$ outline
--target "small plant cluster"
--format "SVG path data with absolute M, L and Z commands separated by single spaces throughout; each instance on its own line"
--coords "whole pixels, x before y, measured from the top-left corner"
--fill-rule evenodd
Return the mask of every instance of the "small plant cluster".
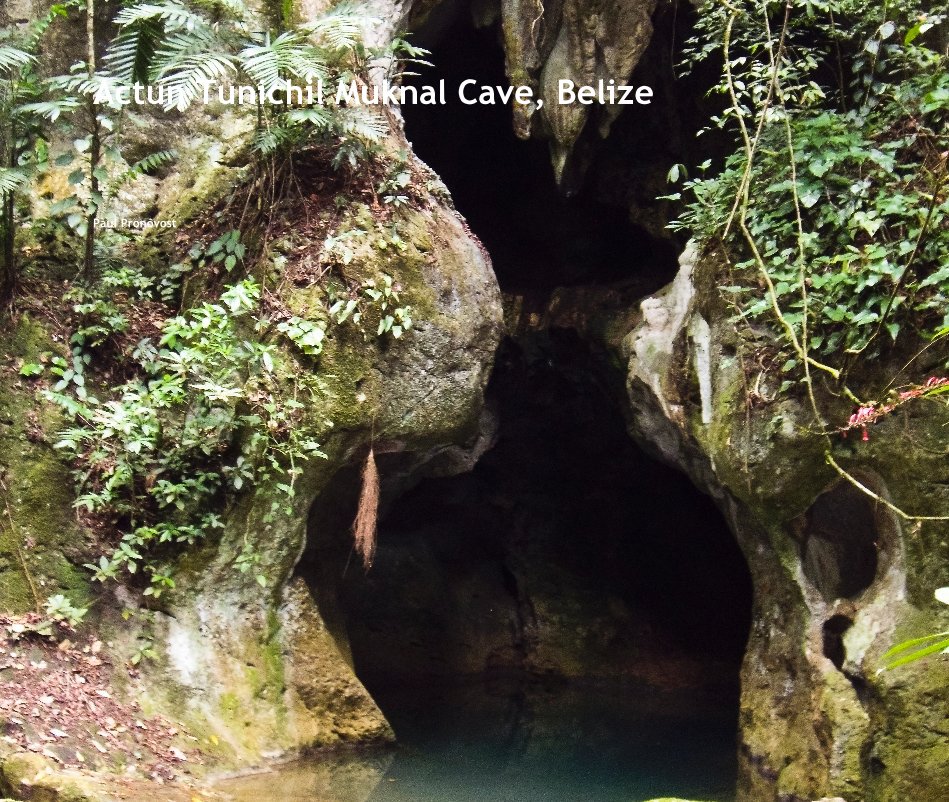
M 389 335 L 395 339 L 401 338 L 413 325 L 411 306 L 404 304 L 401 297 L 402 289 L 390 274 L 383 272 L 378 276 L 364 279 L 354 286 L 344 281 L 329 280 L 326 286 L 329 304 L 329 318 L 340 326 L 348 321 L 361 328 L 371 310 L 378 319 L 375 336 Z M 401 254 L 407 251 L 408 245 L 399 233 L 397 223 L 386 224 L 376 221 L 371 229 L 357 226 L 347 227 L 325 239 L 322 257 L 329 267 L 339 268 L 341 272 L 358 257 L 376 254 Z
M 324 350 L 328 324 L 361 326 L 371 310 L 376 336 L 399 338 L 412 326 L 409 306 L 403 303 L 400 286 L 386 273 L 362 281 L 353 290 L 329 281 L 324 321 L 291 316 L 274 320 L 260 310 L 261 287 L 250 277 L 224 288 L 217 300 L 204 302 L 160 324 L 157 336 L 140 339 L 123 358 L 126 382 L 94 393 L 97 362 L 110 338 L 128 329 L 128 319 L 114 299 L 127 294 L 132 302 L 160 298 L 171 282 L 192 269 L 218 267 L 237 270 L 246 256 L 240 232 L 231 229 L 207 245 L 194 245 L 188 252 L 188 263 L 175 265 L 166 279 L 146 279 L 120 265 L 107 270 L 95 292 L 87 287 L 71 297 L 80 322 L 71 339 L 72 353 L 67 357 L 49 354 L 42 363 L 24 363 L 19 373 L 28 379 L 47 373 L 53 379 L 46 395 L 76 420 L 55 445 L 76 457 L 80 490 L 77 507 L 123 533 L 114 549 L 89 566 L 99 581 L 142 572 L 150 580 L 144 594 L 157 597 L 175 585 L 169 566 L 181 549 L 195 544 L 223 526 L 219 510 L 246 488 L 267 484 L 279 493 L 263 522 L 270 527 L 278 515 L 291 513 L 296 481 L 305 461 L 323 456 L 308 410 L 323 400 L 317 373 L 290 373 L 291 392 L 276 372 L 272 332 L 286 337 L 301 353 L 315 358 Z M 241 573 L 257 569 L 260 555 L 248 540 L 234 565 Z M 257 582 L 267 583 L 258 570 Z
M 382 273 L 379 280 L 371 278 L 363 280 L 356 290 L 343 289 L 334 282 L 327 283 L 329 306 L 327 312 L 330 322 L 336 325 L 342 325 L 348 322 L 358 327 L 367 336 L 361 326 L 368 307 L 374 309 L 380 318 L 375 333 L 378 338 L 388 334 L 398 340 L 412 327 L 411 306 L 401 304 L 401 289 L 390 274 Z M 315 358 L 322 353 L 327 334 L 326 324 L 321 321 L 314 321 L 292 315 L 277 324 L 276 329 L 283 334 L 304 354 Z
M 65 431 L 56 446 L 74 453 L 82 466 L 83 491 L 76 503 L 90 513 L 110 515 L 124 532 L 116 549 L 91 566 L 99 580 L 144 569 L 151 582 L 145 593 L 156 596 L 175 584 L 160 557 L 172 547 L 192 545 L 223 525 L 217 512 L 221 498 L 239 491 L 247 484 L 272 481 L 287 501 L 275 501 L 270 518 L 289 506 L 301 462 L 323 453 L 301 422 L 302 400 L 277 398 L 272 347 L 256 340 L 251 313 L 257 309 L 261 289 L 251 278 L 225 289 L 217 302 L 205 302 L 164 323 L 157 343 L 148 338 L 139 342 L 132 355 L 140 374 L 114 390 L 114 397 L 100 401 L 75 384 L 78 375 L 70 368 L 47 394 L 77 418 L 80 425 Z M 296 386 L 316 393 L 300 378 Z
M 380 280 L 373 278 L 363 280 L 355 291 L 344 292 L 334 283 L 329 283 L 328 290 L 330 303 L 329 314 L 334 323 L 343 324 L 348 320 L 357 326 L 362 323 L 367 307 L 375 309 L 379 319 L 375 334 L 379 337 L 388 334 L 397 340 L 412 327 L 411 307 L 401 303 L 401 288 L 388 273 L 383 273 Z
M 838 0 L 790 0 L 785 3 L 760 3 L 753 0 L 704 0 L 687 50 L 686 69 L 709 58 L 721 62 L 721 81 L 711 90 L 723 98 L 721 113 L 711 116 L 709 126 L 733 134 L 737 145 L 717 171 L 708 160 L 672 199 L 685 205 L 673 228 L 688 231 L 706 255 L 722 263 L 720 293 L 734 310 L 742 350 L 750 343 L 782 377 L 779 394 L 795 388 L 806 401 L 813 435 L 821 440 L 825 462 L 844 479 L 901 518 L 920 522 L 946 519 L 898 508 L 847 471 L 834 457 L 833 433 L 859 428 L 867 438 L 866 424 L 889 412 L 888 405 L 861 400 L 847 382 L 861 359 L 915 352 L 906 367 L 931 346 L 942 346 L 949 333 L 949 55 L 945 34 L 946 15 L 922 0 L 899 4 Z M 857 407 L 846 427 L 826 423 L 822 400 L 844 396 Z M 669 180 L 680 180 L 685 170 L 678 164 L 670 172 Z M 923 390 L 919 397 L 942 393 L 942 386 Z
M 408 205 L 410 201 L 409 193 L 412 186 L 412 173 L 408 161 L 408 154 L 402 150 L 390 164 L 386 175 L 376 188 L 377 193 L 382 196 L 384 204 L 394 208 L 398 208 Z
M 737 132 L 741 143 L 719 173 L 686 181 L 687 206 L 674 227 L 685 229 L 727 261 L 732 281 L 722 289 L 737 311 L 737 319 L 771 326 L 788 351 L 784 369 L 800 378 L 809 358 L 839 379 L 859 355 L 872 356 L 891 342 L 930 337 L 949 322 L 949 58 L 934 45 L 943 18 L 914 3 L 893 6 L 841 0 L 763 4 L 742 0 L 704 3 L 690 54 L 693 61 L 720 55 L 726 64 L 718 91 L 729 105 L 711 124 Z
M 43 612 L 39 614 L 34 613 L 15 620 L 6 627 L 8 637 L 13 640 L 17 640 L 31 634 L 49 638 L 53 637 L 60 631 L 73 632 L 83 621 L 89 608 L 74 606 L 70 600 L 63 594 L 56 594 L 49 597 L 45 602 Z

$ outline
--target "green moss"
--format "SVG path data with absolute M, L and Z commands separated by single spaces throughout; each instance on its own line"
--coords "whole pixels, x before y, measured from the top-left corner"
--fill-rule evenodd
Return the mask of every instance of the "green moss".
M 33 381 L 8 374 L 0 380 L 0 475 L 4 479 L 0 491 L 0 608 L 17 613 L 35 609 L 38 602 L 57 592 L 66 593 L 76 605 L 89 604 L 91 594 L 87 572 L 81 566 L 84 535 L 77 525 L 73 511 L 74 481 L 69 467 L 49 443 L 65 422 L 54 407 L 37 400 Z M 14 330 L 0 334 L 0 348 L 18 362 L 38 362 L 43 352 L 58 350 L 41 325 L 24 315 Z
M 241 708 L 241 701 L 235 693 L 228 692 L 223 694 L 219 697 L 218 704 L 219 709 L 226 718 L 233 718 L 237 717 Z

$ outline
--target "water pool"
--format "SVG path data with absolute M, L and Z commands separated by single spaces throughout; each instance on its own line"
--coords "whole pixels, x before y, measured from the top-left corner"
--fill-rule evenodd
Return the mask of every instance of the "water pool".
M 735 706 L 715 694 L 699 699 L 681 694 L 621 686 L 538 688 L 474 684 L 463 687 L 416 687 L 387 692 L 382 704 L 399 738 L 399 746 L 388 750 L 335 754 L 289 764 L 271 772 L 220 783 L 216 788 L 240 802 L 272 799 L 314 802 L 636 802 L 665 796 L 725 802 L 733 800 L 736 770 Z

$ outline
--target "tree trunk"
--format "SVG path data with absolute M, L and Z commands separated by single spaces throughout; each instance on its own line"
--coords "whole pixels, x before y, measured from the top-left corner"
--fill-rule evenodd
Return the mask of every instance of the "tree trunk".
M 101 147 L 100 126 L 97 115 L 98 108 L 93 96 L 88 95 L 88 112 L 90 119 L 89 183 L 90 195 L 86 226 L 83 266 L 83 277 L 89 283 L 94 277 L 94 261 L 95 227 L 98 209 L 97 204 L 100 193 L 99 181 L 96 174 L 101 156 Z M 95 41 L 95 0 L 86 0 L 87 71 L 90 79 L 94 77 L 96 64 Z
M 2 255 L 0 255 L 0 312 L 12 300 L 16 286 L 17 273 L 15 243 L 16 226 L 15 222 L 15 198 L 12 191 L 3 196 L 2 209 L 0 216 L 0 231 L 2 231 Z M 11 167 L 15 166 L 15 131 L 9 130 L 10 141 L 7 149 L 5 162 Z
M 14 241 L 15 237 L 14 204 L 14 197 L 12 191 L 4 197 L 1 229 L 3 236 L 2 259 L 0 259 L 0 307 L 4 307 L 11 301 L 14 294 L 16 283 L 16 265 Z

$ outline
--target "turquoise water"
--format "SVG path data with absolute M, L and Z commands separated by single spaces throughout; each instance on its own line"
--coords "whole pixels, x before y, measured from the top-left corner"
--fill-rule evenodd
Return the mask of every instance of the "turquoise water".
M 734 706 L 642 690 L 603 688 L 515 691 L 475 686 L 462 689 L 422 688 L 387 694 L 382 704 L 399 737 L 399 746 L 392 751 L 343 755 L 290 765 L 274 773 L 221 785 L 236 800 L 310 800 L 322 802 L 636 802 L 664 796 L 725 802 L 733 798 L 736 773 Z

